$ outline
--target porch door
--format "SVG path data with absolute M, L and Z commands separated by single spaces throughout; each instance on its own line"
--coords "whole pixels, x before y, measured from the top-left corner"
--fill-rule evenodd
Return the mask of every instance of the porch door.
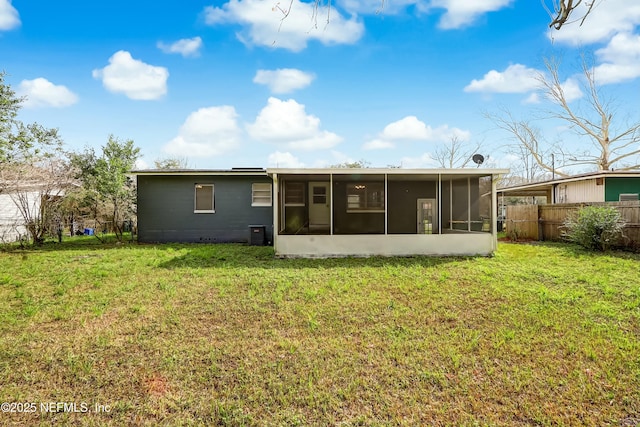
M 438 232 L 438 216 L 436 199 L 417 199 L 417 234 L 433 234 Z
M 322 229 L 330 227 L 330 193 L 329 195 L 330 185 L 328 182 L 309 182 L 309 228 Z

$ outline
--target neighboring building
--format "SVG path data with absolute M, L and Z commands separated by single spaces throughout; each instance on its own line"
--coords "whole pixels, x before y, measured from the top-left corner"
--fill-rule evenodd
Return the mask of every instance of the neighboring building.
M 196 170 L 137 171 L 138 183 L 138 241 L 146 242 L 253 242 L 253 233 L 263 227 L 266 241 L 273 242 L 276 255 L 312 257 L 388 255 L 487 255 L 496 250 L 496 178 L 508 170 L 476 169 L 277 169 L 236 169 L 224 171 Z
M 138 242 L 250 242 L 250 225 L 264 226 L 264 241 L 272 242 L 272 190 L 271 180 L 264 169 L 234 169 L 230 170 L 151 170 L 133 171 L 137 176 Z
M 547 204 L 570 203 L 603 202 L 634 201 L 639 200 L 640 190 L 640 171 L 600 171 L 592 173 L 577 175 L 553 180 L 513 186 L 498 189 L 498 196 L 505 196 L 546 197 Z
M 0 194 L 0 243 L 7 243 L 16 241 L 27 234 L 26 228 L 24 226 L 24 220 L 11 195 L 6 193 L 4 194 Z
M 28 217 L 34 218 L 40 215 L 44 191 L 36 185 L 31 184 L 24 187 L 19 193 L 15 192 L 5 193 L 0 194 L 0 243 L 8 243 L 31 238 L 25 226 L 25 217 L 18 206 L 18 204 L 23 205 L 26 213 L 28 209 Z M 49 197 L 59 197 L 63 195 L 63 190 L 49 191 Z

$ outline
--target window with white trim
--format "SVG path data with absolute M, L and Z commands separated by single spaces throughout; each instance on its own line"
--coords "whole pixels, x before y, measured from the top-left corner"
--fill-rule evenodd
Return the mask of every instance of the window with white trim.
M 260 207 L 261 206 L 272 206 L 272 185 L 269 183 L 252 183 L 252 206 Z
M 384 212 L 385 201 L 384 196 L 384 183 L 376 182 L 362 182 L 364 183 L 347 184 L 347 212 Z
M 194 201 L 194 213 L 214 213 L 214 184 L 195 184 Z

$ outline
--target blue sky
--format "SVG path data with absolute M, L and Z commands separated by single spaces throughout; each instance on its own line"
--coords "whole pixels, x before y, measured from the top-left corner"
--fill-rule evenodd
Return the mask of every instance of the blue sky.
M 615 101 L 617 116 L 640 121 L 640 4 L 626 0 L 603 0 L 582 27 L 572 24 L 555 33 L 546 30 L 550 18 L 538 0 L 384 0 L 336 0 L 328 16 L 323 6 L 314 18 L 311 3 L 270 0 L 190 1 L 179 4 L 144 0 L 100 2 L 37 2 L 25 0 L 0 0 L 0 68 L 7 72 L 6 82 L 27 99 L 19 118 L 58 129 L 69 148 L 101 147 L 110 135 L 133 140 L 143 153 L 139 167 L 151 166 L 157 158 L 184 157 L 192 168 L 225 168 L 246 166 L 315 167 L 362 159 L 374 166 L 435 167 L 434 153 L 454 136 L 470 144 L 481 143 L 481 153 L 490 156 L 492 166 L 518 168 L 508 151 L 509 137 L 483 116 L 507 107 L 515 116 L 530 117 L 550 107 L 536 85 L 535 75 L 544 69 L 544 58 L 553 56 L 562 59 L 561 73 L 577 109 L 584 94 L 580 90 L 580 54 L 590 55 L 604 93 Z M 588 144 L 558 123 L 540 121 L 544 133 L 570 147 Z M 281 19 L 291 5 L 289 16 Z

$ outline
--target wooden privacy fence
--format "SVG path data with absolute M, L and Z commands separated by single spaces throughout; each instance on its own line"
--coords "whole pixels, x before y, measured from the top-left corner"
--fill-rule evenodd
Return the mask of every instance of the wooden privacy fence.
M 505 228 L 508 236 L 513 236 L 519 238 L 538 240 L 539 236 L 538 230 L 539 222 L 539 215 L 538 211 L 540 205 L 517 205 L 515 206 L 507 206 Z
M 507 235 L 525 239 L 542 240 L 562 240 L 563 224 L 567 218 L 575 213 L 581 208 L 587 206 L 613 206 L 619 211 L 626 224 L 624 231 L 625 239 L 624 244 L 628 246 L 640 246 L 640 202 L 598 202 L 563 204 L 545 205 L 527 205 L 507 206 L 505 223 Z

